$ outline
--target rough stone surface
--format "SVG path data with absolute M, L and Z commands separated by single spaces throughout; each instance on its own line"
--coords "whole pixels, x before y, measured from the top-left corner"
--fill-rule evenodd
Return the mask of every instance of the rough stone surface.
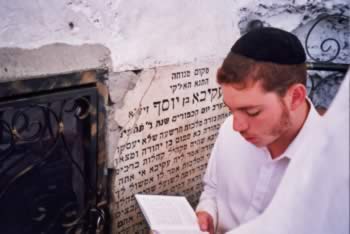
M 107 69 L 111 66 L 110 53 L 108 49 L 101 45 L 87 45 L 75 46 L 64 44 L 53 44 L 34 49 L 6 48 L 0 48 L 0 82 L 39 77 L 58 74 L 63 74 L 81 70 L 96 69 Z
M 114 157 L 118 144 L 120 132 L 119 133 L 120 127 L 115 119 L 119 119 L 115 114 L 115 110 L 122 107 L 124 104 L 124 99 L 127 92 L 133 89 L 136 85 L 136 83 L 141 75 L 142 75 L 142 71 L 136 72 L 129 71 L 131 72 L 111 73 L 109 75 L 109 79 L 106 84 L 109 90 L 109 102 L 107 107 L 108 117 L 107 126 L 108 132 L 107 130 L 108 137 L 107 135 L 108 143 L 107 145 L 108 149 L 108 157 L 109 161 L 108 164 L 110 168 L 113 168 L 113 163 L 111 162 Z

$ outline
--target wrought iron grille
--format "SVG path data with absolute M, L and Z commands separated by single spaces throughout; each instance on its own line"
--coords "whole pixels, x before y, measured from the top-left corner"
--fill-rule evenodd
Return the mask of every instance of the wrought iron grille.
M 346 62 L 349 51 L 349 46 L 347 40 L 343 41 L 340 37 L 336 37 L 339 31 L 344 31 L 345 35 L 349 35 L 349 17 L 343 14 L 325 15 L 320 16 L 313 24 L 307 33 L 304 47 L 309 59 L 307 63 L 307 67 L 309 71 L 307 87 L 309 91 L 308 95 L 317 108 L 327 109 L 330 103 L 337 91 L 349 67 L 349 63 L 339 63 L 339 61 Z M 319 29 L 318 33 L 314 33 L 317 28 Z M 312 38 L 317 39 L 313 42 Z
M 0 102 L 0 232 L 4 234 L 73 233 L 95 233 L 98 228 L 98 223 L 103 217 L 103 212 L 96 208 L 96 167 L 98 108 L 97 92 L 95 87 L 86 86 L 78 89 L 69 89 L 37 95 L 16 96 Z
M 350 35 L 349 26 L 349 16 L 344 14 L 322 14 L 313 22 L 310 28 L 308 28 L 304 41 L 304 47 L 308 58 L 306 62 L 308 73 L 307 86 L 309 98 L 313 101 L 314 105 L 323 112 L 327 109 L 331 101 L 334 97 L 350 65 L 348 60 L 349 54 L 349 48 L 348 35 Z M 252 29 L 264 27 L 264 22 L 257 19 L 249 22 L 246 31 L 252 30 Z

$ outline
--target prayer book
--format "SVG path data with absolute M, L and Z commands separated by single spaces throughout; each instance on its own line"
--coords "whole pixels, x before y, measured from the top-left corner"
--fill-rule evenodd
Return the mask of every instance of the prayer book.
M 144 216 L 150 228 L 154 234 L 201 234 L 208 233 L 201 231 L 198 224 L 196 215 L 194 211 L 185 197 L 181 196 L 150 195 L 140 194 L 136 194 L 135 197 Z

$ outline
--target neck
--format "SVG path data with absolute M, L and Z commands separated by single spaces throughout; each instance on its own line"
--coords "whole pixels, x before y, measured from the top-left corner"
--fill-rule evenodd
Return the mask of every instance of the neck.
M 271 155 L 272 159 L 278 158 L 278 157 L 282 155 L 295 138 L 298 134 L 302 128 L 305 122 L 309 112 L 310 108 L 309 103 L 308 104 L 306 100 L 305 101 L 291 118 L 291 126 L 275 141 L 269 145 L 267 147 Z

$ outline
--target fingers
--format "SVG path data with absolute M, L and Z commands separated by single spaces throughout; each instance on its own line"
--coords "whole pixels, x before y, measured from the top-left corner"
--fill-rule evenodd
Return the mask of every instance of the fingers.
M 208 224 L 207 213 L 205 212 L 198 212 L 196 213 L 197 217 L 199 226 L 202 231 L 209 231 L 208 228 Z
M 201 231 L 205 231 L 211 233 L 209 234 L 214 234 L 214 229 L 213 220 L 210 214 L 204 211 L 200 211 L 196 213 L 198 221 L 199 226 L 201 230 Z
M 211 220 L 211 225 L 209 225 L 209 232 L 210 234 L 214 234 L 214 226 L 212 221 Z

